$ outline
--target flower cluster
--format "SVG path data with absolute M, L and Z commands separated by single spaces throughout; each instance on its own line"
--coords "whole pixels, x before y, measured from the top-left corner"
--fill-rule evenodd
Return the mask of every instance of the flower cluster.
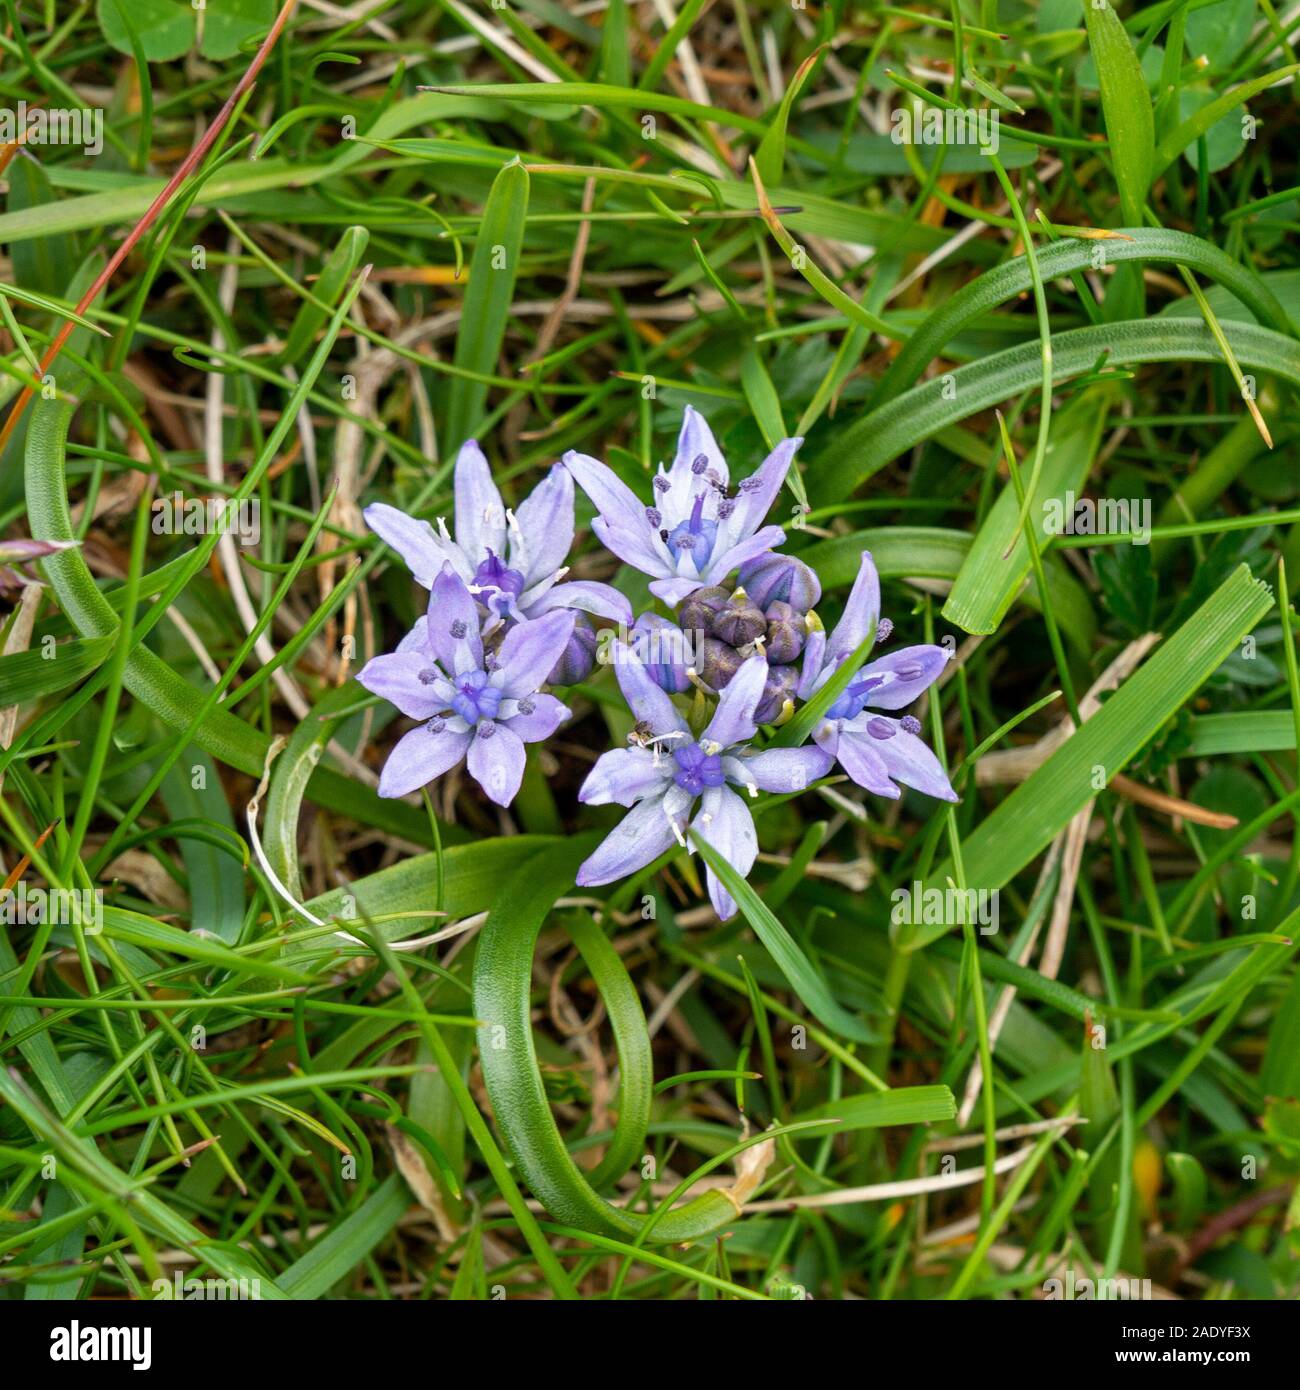
M 690 849 L 689 834 L 710 844 L 743 878 L 757 857 L 757 835 L 747 800 L 762 791 L 788 793 L 805 789 L 836 766 L 871 793 L 897 799 L 904 785 L 940 799 L 957 800 L 939 761 L 920 737 L 921 723 L 904 711 L 937 679 L 949 655 L 942 647 L 918 644 L 861 664 L 815 724 L 811 744 L 762 747 L 759 727 L 781 725 L 821 691 L 872 636 L 886 642 L 893 626 L 881 618 L 879 577 L 867 551 L 839 621 L 828 636 L 816 612 L 822 585 L 807 564 L 778 550 L 786 538 L 780 526 L 763 525 L 802 440 L 783 440 L 753 474 L 735 484 L 707 422 L 688 406 L 672 467 L 658 469 L 645 502 L 601 461 L 570 451 L 514 513 L 504 507 L 483 453 L 471 440 L 456 459 L 454 534 L 380 503 L 367 507 L 364 518 L 430 592 L 429 610 L 393 653 L 373 658 L 358 675 L 362 685 L 421 723 L 398 741 L 381 773 L 380 795 L 404 796 L 462 762 L 495 803 L 509 806 L 522 782 L 526 743 L 547 739 L 570 713 L 543 685 L 571 686 L 592 674 L 600 646 L 592 617 L 617 623 L 620 635 L 603 650 L 636 723 L 626 746 L 602 753 L 580 790 L 581 802 L 625 806 L 629 812 L 580 868 L 579 884 L 604 885 L 641 870 L 676 845 Z M 597 508 L 592 530 L 609 552 L 651 578 L 650 590 L 672 613 L 633 613 L 627 598 L 607 584 L 563 580 L 574 535 L 574 481 Z M 737 906 L 710 867 L 706 878 L 713 907 L 724 920 Z

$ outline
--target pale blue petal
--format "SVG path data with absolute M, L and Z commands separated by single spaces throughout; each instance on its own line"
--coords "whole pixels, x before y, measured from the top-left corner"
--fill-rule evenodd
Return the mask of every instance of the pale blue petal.
M 672 783 L 671 775 L 675 766 L 670 753 L 660 752 L 657 758 L 649 749 L 634 747 L 609 750 L 601 755 L 587 777 L 579 793 L 579 801 L 588 804 L 599 805 L 612 803 L 629 806 L 648 796 L 661 797 Z
M 692 834 L 703 839 L 718 852 L 742 878 L 746 878 L 756 858 L 758 850 L 756 831 L 750 809 L 735 792 L 725 786 L 706 790 L 702 798 L 701 807 L 691 826 Z M 729 919 L 736 912 L 736 904 L 710 867 L 706 866 L 709 897 L 721 921 Z
M 454 473 L 455 517 L 455 531 L 457 543 L 476 565 L 486 558 L 488 550 L 504 559 L 506 538 L 506 522 L 505 509 L 499 492 L 492 478 L 490 466 L 477 443 L 471 439 L 462 446 L 457 457 Z
M 748 742 L 757 732 L 753 714 L 762 697 L 768 671 L 766 659 L 760 655 L 753 655 L 743 663 L 719 696 L 718 704 L 701 741 L 707 740 L 715 742 L 725 749 Z
M 387 798 L 400 797 L 428 784 L 462 761 L 471 740 L 471 734 L 446 727 L 434 734 L 427 725 L 422 724 L 402 737 L 394 747 L 381 773 L 378 794 Z
M 467 763 L 468 769 L 490 800 L 503 807 L 510 806 L 519 789 L 525 769 L 525 753 L 523 741 L 506 724 L 492 721 L 481 721 L 476 727 L 469 744 Z
M 562 655 L 574 628 L 575 616 L 571 610 L 560 609 L 532 621 L 517 623 L 507 634 L 498 653 L 494 681 L 508 697 L 520 699 L 537 691 Z

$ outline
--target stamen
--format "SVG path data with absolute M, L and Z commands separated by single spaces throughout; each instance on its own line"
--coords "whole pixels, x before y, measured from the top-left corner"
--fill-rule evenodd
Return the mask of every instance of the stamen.
M 645 509 L 645 516 L 650 525 L 656 529 L 660 528 L 662 521 L 662 514 L 657 508 L 650 506 Z
M 893 630 L 893 621 L 886 618 L 880 620 L 877 628 L 876 639 L 876 644 L 881 644 L 888 640 Z
M 686 848 L 686 842 L 681 829 L 678 823 L 668 810 L 667 806 L 661 803 L 663 811 L 668 820 L 677 841 L 680 846 Z
M 457 619 L 452 622 L 449 631 L 454 640 L 461 640 L 466 636 L 467 630 L 466 624 L 463 620 Z
M 910 715 L 904 715 L 900 721 L 900 727 L 906 732 L 913 735 L 919 735 L 922 730 L 922 725 L 920 720 L 914 716 Z
M 704 454 L 699 454 L 694 459 L 691 465 L 691 470 L 694 475 L 698 476 L 704 473 L 708 466 L 708 457 Z

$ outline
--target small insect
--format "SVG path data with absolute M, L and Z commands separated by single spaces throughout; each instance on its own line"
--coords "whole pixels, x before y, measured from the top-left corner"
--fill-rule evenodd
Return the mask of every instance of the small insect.
M 653 727 L 646 721 L 642 720 L 637 722 L 627 737 L 628 745 L 644 748 L 650 747 L 654 742 Z
M 671 743 L 675 740 L 689 736 L 678 731 L 673 731 L 660 735 L 655 735 L 652 726 L 643 720 L 637 723 L 627 737 L 629 746 L 650 750 L 652 756 L 653 766 L 659 767 L 661 754 L 667 751 L 662 745 Z
M 739 495 L 739 484 L 728 485 L 722 482 L 715 473 L 711 472 L 710 481 L 713 487 L 722 498 L 733 500 Z

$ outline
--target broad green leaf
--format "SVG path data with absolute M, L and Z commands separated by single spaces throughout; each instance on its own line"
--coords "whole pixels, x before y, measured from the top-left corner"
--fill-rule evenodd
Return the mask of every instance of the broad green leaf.
M 76 249 L 70 234 L 51 234 L 30 242 L 24 242 L 11 246 L 12 277 L 26 290 L 56 297 L 67 297 L 76 265 Z M 20 157 L 12 160 L 7 169 L 9 187 L 6 207 L 9 214 L 28 212 L 39 215 L 56 202 L 49 180 L 42 165 L 34 158 Z
M 1296 737 L 1295 723 L 1290 711 L 1236 711 L 1198 716 L 1191 720 L 1188 756 L 1209 756 L 1225 754 L 1244 754 L 1288 750 L 1295 747 Z
M 495 179 L 481 221 L 464 298 L 454 357 L 456 367 L 482 374 L 494 374 L 500 356 L 519 267 L 529 195 L 529 177 L 522 164 L 515 162 L 502 169 Z M 442 443 L 446 451 L 458 450 L 481 423 L 488 387 L 482 382 L 461 378 L 451 381 L 449 405 L 443 427 Z
M 276 1283 L 284 1296 L 300 1300 L 320 1299 L 364 1261 L 380 1242 L 389 1236 L 413 1199 L 399 1175 L 391 1174 L 370 1195 L 357 1210 L 335 1225 L 280 1275 Z
M 113 646 L 113 636 L 73 640 L 53 646 L 48 657 L 41 648 L 0 656 L 0 708 L 33 701 L 73 685 L 103 665 Z
M 1282 996 L 1268 1031 L 1268 1040 L 1259 1078 L 1261 1088 L 1265 1095 L 1280 1098 L 1300 1099 L 1300 972 L 1292 976 L 1288 989 Z
M 1155 141 L 1153 115 L 1147 87 L 1136 53 L 1116 12 L 1106 0 L 1090 1 L 1083 6 L 1091 50 L 1098 70 L 1107 135 L 1120 196 L 1123 219 L 1126 225 L 1139 226 L 1144 222 L 1143 209 L 1154 173 L 1152 154 Z
M 1033 860 L 1106 783 L 1135 757 L 1169 718 L 1189 700 L 1240 641 L 1271 608 L 1271 591 L 1240 566 L 1178 631 L 1159 645 L 1143 666 L 1102 705 L 1101 709 L 1067 740 L 964 839 L 962 849 L 967 888 L 999 890 Z M 916 949 L 950 930 L 946 924 L 930 924 L 906 929 L 906 949 Z M 947 861 L 931 874 L 930 885 L 945 889 L 954 867 Z
M 188 877 L 191 908 L 190 931 L 214 937 L 230 946 L 237 942 L 243 927 L 246 873 L 238 858 L 206 841 L 180 833 L 176 834 Z M 203 820 L 229 831 L 233 840 L 235 827 L 225 790 L 213 762 L 199 749 L 191 745 L 165 777 L 159 791 L 172 822 Z
M 1190 117 L 1161 140 L 1155 151 L 1153 176 L 1158 176 L 1186 149 L 1237 107 L 1262 92 L 1300 74 L 1300 64 L 1292 64 L 1275 71 L 1242 83 L 1202 106 Z
M 1017 524 L 1019 504 L 1013 484 L 1008 482 L 977 534 L 942 610 L 942 617 L 969 633 L 994 633 L 1031 571 L 1028 543 Z M 1034 498 L 1030 502 L 1027 524 L 1034 527 L 1040 551 L 1045 548 L 1048 519 L 1046 504 L 1051 499 L 1064 501 L 1067 493 L 1081 495 L 1105 426 L 1110 390 L 1096 387 L 1082 394 L 1066 411 L 1057 416 Z M 1014 535 L 1015 542 L 1009 555 L 1005 555 Z
M 951 1090 L 942 1084 L 904 1087 L 882 1092 L 860 1094 L 826 1102 L 792 1117 L 792 1122 L 831 1118 L 839 1119 L 845 1131 L 889 1126 L 950 1121 L 956 1116 L 956 1104 Z
M 556 1124 L 537 1063 L 531 1016 L 533 958 L 537 936 L 558 897 L 570 890 L 580 861 L 591 847 L 589 836 L 578 842 L 568 841 L 527 863 L 499 885 L 499 894 L 480 936 L 475 960 L 473 1010 L 479 1022 L 479 1052 L 483 1075 L 497 1123 L 518 1169 L 552 1216 L 595 1235 L 645 1236 L 646 1216 L 605 1201 L 570 1156 Z M 710 1191 L 656 1219 L 647 1238 L 658 1244 L 693 1240 L 736 1219 L 735 1206 L 719 1191 Z M 636 999 L 629 980 L 623 993 L 630 1006 Z M 618 959 L 617 971 L 627 972 Z
M 196 33 L 196 12 L 188 0 L 129 0 L 130 22 L 149 62 L 166 62 L 180 58 L 191 48 Z M 127 57 L 132 56 L 132 47 L 126 23 L 116 0 L 97 0 L 97 15 L 104 37 L 113 48 Z M 208 8 L 206 18 L 209 24 L 220 5 L 214 4 Z M 221 0 L 222 5 L 233 0 Z
M 207 0 L 204 9 L 204 21 L 200 49 L 204 57 L 219 62 L 236 56 L 243 48 L 264 37 L 273 24 L 277 11 L 276 0 Z
M 1034 341 L 965 366 L 950 374 L 952 386 L 938 379 L 914 387 L 836 434 L 829 447 L 807 466 L 806 480 L 814 505 L 840 500 L 886 465 L 945 426 L 994 406 L 1037 384 L 1041 371 L 1040 345 Z M 1110 368 L 1176 360 L 1223 363 L 1222 354 L 1211 331 L 1203 324 L 1161 319 L 1112 323 L 1070 330 L 1053 336 L 1053 380 L 1058 383 L 1092 372 L 1100 359 Z M 1247 324 L 1230 322 L 1220 325 L 1241 366 L 1272 372 L 1300 386 L 1300 346 L 1294 339 Z M 1181 331 L 1170 333 L 1176 322 Z
M 858 571 L 862 550 L 870 551 L 881 578 L 956 580 L 970 551 L 973 539 L 964 532 L 930 527 L 895 526 L 869 529 L 819 542 L 799 555 L 818 572 L 825 590 L 851 585 Z M 1059 625 L 1069 639 L 1082 653 L 1090 652 L 1097 625 L 1090 595 L 1057 556 L 1044 557 L 1050 599 Z M 1015 597 L 1037 611 L 1042 608 L 1034 585 L 1021 588 Z

